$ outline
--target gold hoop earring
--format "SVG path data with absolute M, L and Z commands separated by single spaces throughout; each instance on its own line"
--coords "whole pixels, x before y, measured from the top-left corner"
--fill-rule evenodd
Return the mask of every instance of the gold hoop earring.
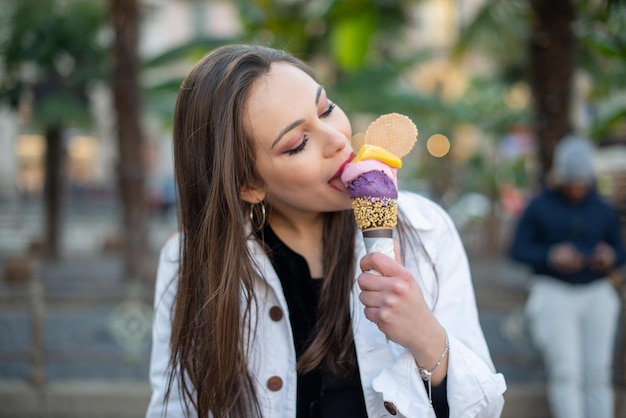
M 250 204 L 249 218 L 252 226 L 255 231 L 262 229 L 265 223 L 266 219 L 266 209 L 263 200 L 257 204 Z M 260 211 L 260 222 L 257 224 L 255 224 L 255 208 L 258 207 L 257 211 Z

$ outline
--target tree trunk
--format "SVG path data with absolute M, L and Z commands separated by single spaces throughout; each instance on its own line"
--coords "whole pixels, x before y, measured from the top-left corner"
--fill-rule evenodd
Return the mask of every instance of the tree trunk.
M 123 252 L 126 277 L 130 279 L 144 279 L 147 272 L 148 251 L 147 236 L 147 207 L 144 188 L 145 182 L 145 171 L 143 153 L 143 134 L 141 124 L 141 92 L 138 79 L 139 67 L 138 47 L 139 15 L 139 5 L 137 0 L 111 0 L 111 16 L 116 36 L 114 44 L 113 84 L 115 112 L 117 119 L 118 148 L 119 152 L 118 171 L 118 184 L 122 207 Z
M 555 146 L 561 139 L 571 131 L 570 108 L 572 81 L 575 63 L 574 58 L 575 39 L 572 28 L 575 13 L 570 0 L 530 0 L 532 16 L 532 31 L 529 40 L 530 57 L 529 62 L 529 76 L 533 99 L 534 127 L 539 149 L 540 181 L 544 184 L 546 175 L 552 166 L 552 158 Z
M 45 176 L 44 185 L 44 223 L 45 227 L 44 248 L 45 256 L 56 261 L 60 256 L 61 227 L 60 229 L 62 203 L 64 188 L 64 175 L 63 171 L 64 163 L 64 150 L 62 134 L 63 130 L 57 126 L 46 128 Z

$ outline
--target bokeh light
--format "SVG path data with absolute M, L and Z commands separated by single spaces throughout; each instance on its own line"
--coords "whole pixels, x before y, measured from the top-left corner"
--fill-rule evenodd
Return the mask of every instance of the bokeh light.
M 433 134 L 427 141 L 426 147 L 429 153 L 433 156 L 439 158 L 443 157 L 449 153 L 450 149 L 450 142 L 448 138 L 444 135 L 440 134 Z

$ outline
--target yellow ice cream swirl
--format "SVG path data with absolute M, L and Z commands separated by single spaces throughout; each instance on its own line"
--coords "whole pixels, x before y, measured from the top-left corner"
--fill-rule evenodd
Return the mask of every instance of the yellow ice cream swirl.
M 353 163 L 359 162 L 365 160 L 372 159 L 377 160 L 393 168 L 398 168 L 402 167 L 402 161 L 399 157 L 382 147 L 374 145 L 365 144 L 361 146 L 361 147 L 352 162 Z

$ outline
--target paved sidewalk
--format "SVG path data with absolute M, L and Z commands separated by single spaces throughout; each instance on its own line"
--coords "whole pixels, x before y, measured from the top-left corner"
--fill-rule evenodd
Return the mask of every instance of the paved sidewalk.
M 0 417 L 15 418 L 137 418 L 143 417 L 149 398 L 149 387 L 143 383 L 124 381 L 114 383 L 106 381 L 78 380 L 66 382 L 55 382 L 48 385 L 44 391 L 38 393 L 33 387 L 19 381 L 0 381 Z M 543 394 L 544 386 L 524 384 L 511 386 L 505 395 L 506 403 L 502 418 L 549 417 Z

